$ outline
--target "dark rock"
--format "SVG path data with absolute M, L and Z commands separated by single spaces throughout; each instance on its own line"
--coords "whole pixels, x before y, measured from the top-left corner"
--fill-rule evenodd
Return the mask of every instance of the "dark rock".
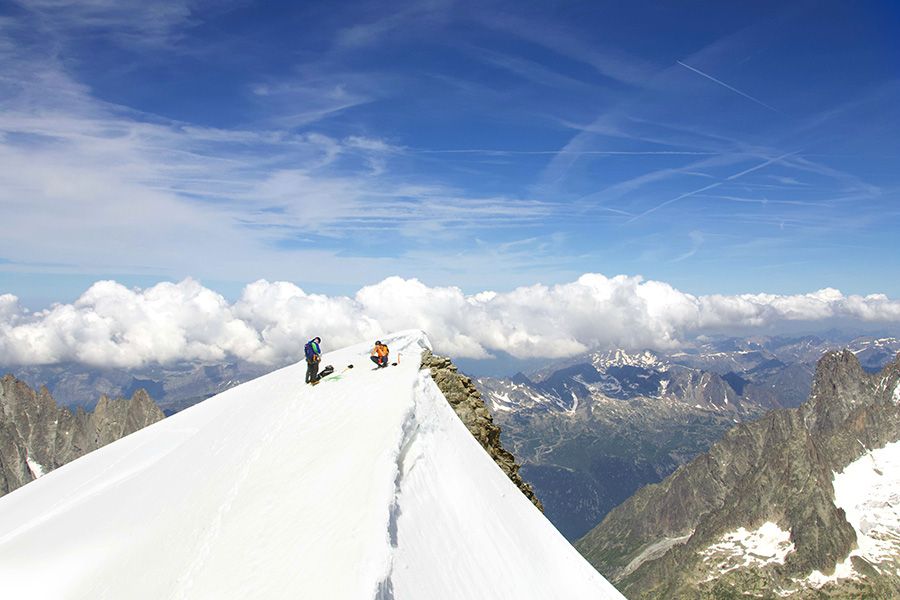
M 493 421 L 492 417 L 485 405 L 471 378 L 458 373 L 457 367 L 447 357 L 437 356 L 427 350 L 422 354 L 421 367 L 430 369 L 432 377 L 447 400 L 469 431 L 513 482 L 539 509 L 543 510 L 530 485 L 525 482 L 519 473 L 520 465 L 516 463 L 514 456 L 503 448 L 500 440 L 501 430 Z
M 68 462 L 164 418 L 164 414 L 144 390 L 137 390 L 131 399 L 110 400 L 106 395 L 102 396 L 94 413 L 88 413 L 79 406 L 74 414 L 67 408 L 58 408 L 46 387 L 35 393 L 31 388 L 8 373 L 0 382 L 0 495 L 7 493 Z

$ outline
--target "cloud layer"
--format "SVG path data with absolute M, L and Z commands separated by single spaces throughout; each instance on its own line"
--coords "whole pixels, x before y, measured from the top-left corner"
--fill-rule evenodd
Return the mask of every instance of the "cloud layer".
M 187 361 L 217 362 L 234 358 L 275 365 L 301 360 L 306 339 L 319 335 L 326 350 L 372 339 L 389 332 L 413 328 L 426 330 L 438 352 L 461 358 L 485 358 L 499 350 L 518 358 L 561 358 L 600 348 L 651 349 L 673 348 L 695 335 L 751 327 L 773 327 L 792 321 L 813 322 L 836 318 L 867 322 L 900 323 L 900 302 L 882 294 L 845 296 L 833 288 L 802 295 L 783 296 L 766 294 L 692 296 L 660 281 L 646 281 L 639 276 L 585 274 L 575 281 L 550 287 L 539 284 L 498 293 L 488 291 L 469 296 L 456 287 L 430 287 L 417 280 L 392 277 L 360 289 L 354 297 L 308 294 L 292 283 L 260 280 L 246 286 L 239 301 L 231 303 L 191 278 L 177 283 L 161 283 L 146 289 L 130 289 L 114 281 L 98 281 L 72 304 L 59 304 L 34 314 L 21 307 L 15 295 L 0 295 L 0 365 L 52 364 L 71 361 L 94 366 L 130 368 Z

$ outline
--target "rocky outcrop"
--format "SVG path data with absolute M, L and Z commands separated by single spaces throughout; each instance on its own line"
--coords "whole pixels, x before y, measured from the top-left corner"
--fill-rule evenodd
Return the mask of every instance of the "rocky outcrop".
M 129 399 L 119 398 L 114 401 L 103 395 L 92 414 L 79 407 L 74 413 L 67 408 L 58 407 L 45 386 L 37 393 L 10 373 L 0 381 L 0 495 L 7 493 L 68 462 L 164 418 L 164 414 L 144 390 L 139 390 Z
M 502 446 L 500 439 L 501 430 L 494 422 L 471 378 L 459 373 L 448 357 L 436 356 L 427 350 L 422 354 L 421 367 L 430 369 L 432 377 L 447 400 L 469 431 L 513 482 L 539 509 L 543 510 L 530 485 L 523 480 L 519 473 L 520 465 L 515 462 L 515 457 Z
M 142 389 L 137 389 L 130 400 L 122 398 L 112 400 L 106 395 L 101 396 L 92 415 L 92 419 L 97 435 L 97 443 L 102 446 L 135 432 L 144 427 L 163 418 L 163 413 L 146 391 Z
M 876 586 L 900 589 L 900 581 L 869 578 L 848 581 L 853 593 L 832 583 L 831 593 L 803 584 L 814 571 L 831 575 L 857 546 L 856 532 L 834 500 L 833 476 L 870 450 L 900 440 L 900 356 L 876 376 L 865 372 L 852 352 L 829 352 L 819 362 L 809 400 L 798 409 L 773 411 L 758 421 L 737 425 L 705 453 L 658 484 L 645 487 L 609 514 L 603 522 L 575 545 L 585 557 L 631 599 L 689 599 L 754 596 L 765 597 L 819 598 L 836 591 L 838 597 L 872 597 Z M 787 551 L 781 560 L 760 563 L 752 556 L 743 557 L 744 564 L 731 565 L 715 553 L 735 531 L 756 532 L 766 523 L 784 534 Z

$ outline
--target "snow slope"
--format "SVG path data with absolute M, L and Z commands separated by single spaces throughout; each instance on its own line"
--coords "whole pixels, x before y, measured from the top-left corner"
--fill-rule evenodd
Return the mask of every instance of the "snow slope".
M 858 555 L 880 572 L 898 573 L 900 550 L 900 442 L 893 442 L 880 449 L 871 450 L 834 476 L 835 505 L 845 510 L 847 520 L 856 530 L 858 548 L 852 551 L 845 561 L 838 565 L 833 575 L 827 576 L 815 571 L 810 579 L 816 587 L 844 578 L 863 579 L 864 575 L 854 568 L 852 558 Z
M 568 543 L 506 477 L 463 426 L 426 371 L 419 371 L 419 353 L 429 342 L 422 332 L 406 332 L 385 338 L 399 366 L 376 372 L 368 358 L 369 346 L 360 345 L 325 354 L 323 364 L 334 364 L 337 375 L 350 363 L 356 367 L 315 387 L 304 385 L 305 363 L 296 364 L 232 389 L 73 462 L 0 499 L 0 589 L 5 597 L 94 599 L 271 598 L 423 600 L 622 598 Z

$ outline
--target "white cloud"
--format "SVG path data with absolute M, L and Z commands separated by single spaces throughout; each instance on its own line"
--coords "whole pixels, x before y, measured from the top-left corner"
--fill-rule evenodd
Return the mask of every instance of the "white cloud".
M 185 360 L 211 362 L 237 358 L 273 365 L 302 360 L 304 341 L 318 334 L 328 349 L 374 339 L 388 332 L 414 328 L 425 329 L 438 351 L 455 357 L 483 358 L 499 350 L 520 358 L 561 358 L 604 346 L 632 349 L 676 347 L 688 338 L 701 333 L 725 332 L 736 327 L 772 327 L 790 321 L 819 321 L 836 317 L 866 322 L 900 322 L 900 302 L 881 295 L 845 296 L 833 288 L 791 297 L 765 294 L 731 296 L 717 295 L 694 297 L 662 282 L 621 275 L 610 278 L 597 274 L 585 274 L 573 282 L 550 287 L 538 284 L 503 292 L 465 293 L 455 287 L 430 287 L 417 280 L 392 277 L 359 290 L 353 297 L 308 294 L 292 283 L 260 280 L 246 286 L 240 300 L 230 305 L 223 297 L 190 278 L 176 284 L 162 283 L 146 289 L 129 289 L 113 281 L 98 281 L 72 304 L 59 305 L 31 314 L 11 294 L 0 296 L 0 364 L 46 364 L 73 361 L 91 365 L 129 367 Z
M 0 351 L 8 364 L 44 364 L 71 361 L 87 364 L 133 367 L 151 363 L 170 363 L 182 360 L 197 361 L 220 361 L 231 356 L 252 356 L 262 343 L 257 332 L 233 315 L 233 310 L 221 296 L 188 278 L 178 284 L 162 283 L 143 291 L 129 289 L 113 281 L 98 281 L 73 304 L 58 305 L 31 315 L 22 312 L 2 314 L 4 320 L 0 327 Z
M 194 24 L 196 2 L 167 0 L 151 7 L 125 5 L 107 0 L 42 0 L 22 4 L 20 18 L 0 20 L 0 213 L 0 256 L 5 271 L 51 274 L 90 274 L 102 277 L 132 275 L 179 279 L 188 275 L 218 280 L 251 281 L 258 277 L 337 283 L 377 280 L 393 273 L 408 272 L 408 252 L 421 250 L 423 240 L 459 241 L 460 248 L 478 232 L 532 225 L 552 211 L 551 205 L 464 190 L 422 174 L 406 175 L 408 150 L 372 135 L 327 136 L 309 128 L 297 129 L 333 112 L 371 100 L 393 86 L 388 73 L 375 77 L 317 62 L 278 77 L 263 74 L 242 82 L 262 118 L 248 118 L 243 129 L 196 125 L 106 102 L 86 82 L 93 79 L 73 68 L 71 41 L 112 35 L 136 52 L 156 55 L 152 45 L 163 42 L 170 52 L 188 51 L 174 43 Z M 411 7 L 412 14 L 428 15 L 419 7 Z M 202 15 L 218 8 L 204 5 Z
M 188 274 L 206 278 L 246 281 L 259 277 L 309 280 L 310 273 L 297 266 L 315 264 L 333 284 L 343 274 L 358 282 L 361 271 L 375 278 L 402 271 L 411 247 L 420 248 L 422 240 L 460 240 L 490 229 L 533 225 L 553 211 L 552 205 L 502 196 L 473 194 L 416 177 L 398 176 L 392 172 L 407 151 L 375 137 L 356 135 L 338 138 L 311 131 L 298 133 L 282 128 L 227 129 L 197 126 L 108 104 L 93 97 L 91 89 L 78 81 L 49 49 L 30 53 L 0 46 L 0 212 L 0 258 L 9 261 L 5 269 L 47 273 L 143 274 L 180 279 Z M 284 97 L 288 115 L 319 107 L 291 94 L 297 90 L 284 82 L 265 82 L 269 100 Z M 372 275 L 373 251 L 381 263 Z M 319 98 L 319 88 L 309 89 L 310 97 Z M 389 246 L 379 242 L 386 235 L 393 241 Z
M 258 333 L 262 346 L 253 349 L 252 353 L 238 356 L 258 362 L 279 363 L 302 358 L 305 342 L 315 335 L 328 340 L 328 346 L 333 348 L 348 345 L 384 332 L 376 321 L 363 313 L 361 305 L 346 297 L 332 297 L 316 294 L 308 294 L 294 284 L 283 282 L 270 283 L 264 280 L 260 280 L 245 287 L 242 297 L 233 307 L 234 315 Z
M 19 304 L 17 297 L 11 294 L 0 295 L 0 323 L 10 324 L 14 324 L 23 316 L 27 314 L 23 310 Z
M 48 60 L 40 67 L 66 86 L 36 82 L 0 102 L 0 209 L 6 217 L 0 222 L 0 257 L 23 268 L 56 273 L 144 274 L 149 267 L 154 274 L 179 278 L 188 273 L 215 279 L 249 280 L 256 277 L 303 278 L 297 264 L 317 264 L 328 273 L 370 269 L 370 258 L 338 259 L 311 236 L 344 240 L 351 256 L 365 257 L 382 234 L 391 236 L 390 254 L 378 276 L 398 271 L 409 244 L 440 231 L 443 236 L 459 238 L 484 229 L 533 222 L 550 210 L 547 205 L 501 197 L 473 198 L 443 186 L 396 180 L 388 174 L 388 159 L 401 151 L 380 140 L 358 136 L 339 139 L 316 133 L 296 134 L 281 130 L 231 130 L 197 127 L 134 113 L 91 100 L 88 90 L 74 82 Z M 3 85 L 3 70 L 0 66 L 0 90 Z

